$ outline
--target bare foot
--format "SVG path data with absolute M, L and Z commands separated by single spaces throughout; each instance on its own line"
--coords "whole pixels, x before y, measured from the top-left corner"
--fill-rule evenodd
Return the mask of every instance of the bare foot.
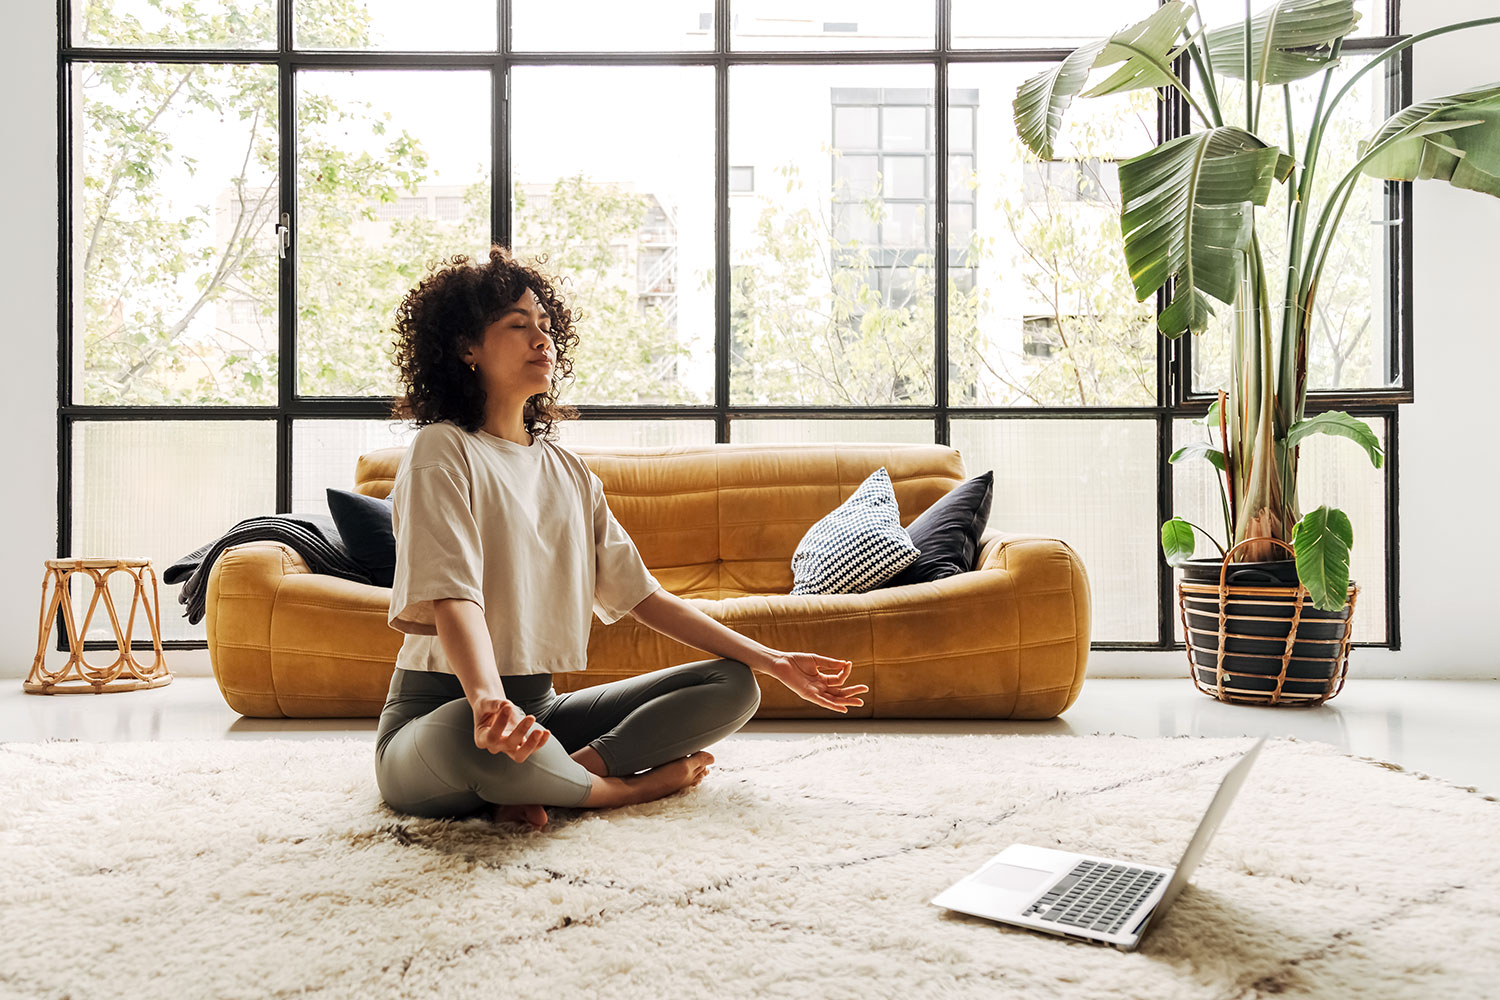
M 541 830 L 549 820 L 543 806 L 538 804 L 496 804 L 491 807 L 491 822 L 522 822 L 530 824 L 534 829 Z
M 608 808 L 641 803 L 658 799 L 699 783 L 714 760 L 714 756 L 706 751 L 699 751 L 640 773 L 621 777 L 605 777 L 594 775 L 591 791 L 581 806 L 587 808 Z
M 714 762 L 714 756 L 707 751 L 700 751 L 648 770 L 626 780 L 642 796 L 635 801 L 650 801 L 698 784 L 707 772 L 708 766 Z

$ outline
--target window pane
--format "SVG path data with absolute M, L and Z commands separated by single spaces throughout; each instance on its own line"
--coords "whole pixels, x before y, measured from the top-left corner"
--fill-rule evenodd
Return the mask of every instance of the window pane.
M 1012 105 L 1018 85 L 1050 64 L 954 64 L 950 71 L 950 107 L 970 107 L 977 123 L 976 152 L 950 165 L 948 245 L 951 265 L 976 276 L 967 286 L 949 283 L 950 400 L 956 406 L 1144 406 L 1156 404 L 1156 338 L 1153 299 L 1138 303 L 1126 267 L 1120 230 L 1118 183 L 1113 161 L 1142 153 L 1156 143 L 1156 103 L 1150 90 L 1072 102 L 1055 146 L 1056 160 L 1040 163 L 1016 136 Z M 1046 327 L 1048 347 L 1040 350 L 1033 333 Z
M 217 540 L 240 520 L 275 513 L 276 435 L 275 422 L 153 421 L 111 422 L 81 421 L 72 424 L 71 556 L 142 556 L 150 559 L 159 581 L 167 567 L 207 542 Z M 189 625 L 178 599 L 183 584 L 169 586 L 159 582 L 162 638 L 206 640 L 205 624 Z M 102 605 L 96 612 L 87 639 L 111 639 L 114 632 Z M 149 632 L 138 618 L 134 639 L 149 641 Z M 112 590 L 122 615 L 129 615 L 120 593 Z M 72 598 L 88 600 L 87 592 L 76 586 Z M 86 603 L 75 612 L 80 626 Z
M 1243 20 L 1245 13 L 1244 0 L 1197 0 L 1195 5 L 1201 13 L 1204 25 L 1212 30 Z M 1348 37 L 1380 35 L 1386 33 L 1385 0 L 1355 0 L 1354 9 L 1360 16 L 1355 28 Z M 1262 0 L 1258 0 L 1251 7 L 1252 15 L 1258 15 L 1268 4 Z M 1192 24 L 1195 29 L 1198 22 L 1194 20 Z
M 927 131 L 917 148 L 931 149 L 932 66 L 739 66 L 730 69 L 730 151 L 734 163 L 756 162 L 767 181 L 756 195 L 732 198 L 730 225 L 731 283 L 731 402 L 752 404 L 845 405 L 931 404 L 932 400 L 933 296 L 930 181 L 923 181 L 923 158 L 883 157 L 885 194 L 879 194 L 869 170 L 882 146 L 845 149 L 832 141 L 836 123 L 895 109 L 906 126 L 920 119 Z M 876 141 L 912 141 L 909 133 L 882 127 Z M 850 138 L 869 142 L 870 130 L 854 128 Z M 913 196 L 903 202 L 890 193 L 891 184 Z
M 928 124 L 928 109 L 924 106 L 887 105 L 880 107 L 882 132 L 881 147 L 888 150 L 919 151 L 931 148 L 934 143 Z
M 732 0 L 731 48 L 738 50 L 810 50 L 933 49 L 936 11 L 932 0 L 917 3 L 894 0 L 862 0 L 858 4 L 830 3 L 825 0 Z
M 809 419 L 764 419 L 743 418 L 732 421 L 731 440 L 736 443 L 831 443 L 840 442 L 863 443 L 934 443 L 934 423 L 930 420 L 848 419 L 813 418 Z
M 922 199 L 928 196 L 929 188 L 925 182 L 926 174 L 926 163 L 923 158 L 915 156 L 887 156 L 883 158 L 884 184 L 883 192 L 887 198 Z
M 1302 441 L 1298 473 L 1298 501 L 1303 514 L 1326 503 L 1347 513 L 1355 535 L 1350 557 L 1350 579 L 1360 586 L 1351 634 L 1354 641 L 1385 643 L 1388 639 L 1386 623 L 1386 515 L 1384 470 L 1374 468 L 1364 451 L 1349 440 L 1325 435 L 1315 435 Z M 1211 531 L 1221 546 L 1226 539 L 1220 478 L 1208 461 L 1186 461 L 1172 465 L 1174 513 Z M 1209 439 L 1206 429 L 1185 419 L 1174 421 L 1174 450 L 1182 445 Z M 1386 446 L 1385 420 L 1378 417 L 1362 418 Z M 1219 554 L 1214 545 L 1199 538 L 1196 556 L 1205 557 Z M 1183 638 L 1180 615 L 1175 606 L 1171 609 L 1179 642 Z
M 994 495 L 988 527 L 1012 533 L 1034 533 L 1060 538 L 1073 548 L 1085 566 L 1093 596 L 1093 642 L 1155 642 L 1158 636 L 1157 549 L 1156 424 L 1147 420 L 1054 419 L 953 419 L 951 441 L 961 452 L 968 477 L 994 470 Z
M 1361 388 L 1390 386 L 1396 368 L 1388 354 L 1400 347 L 1392 336 L 1389 285 L 1391 240 L 1398 237 L 1400 221 L 1390 218 L 1385 200 L 1386 181 L 1364 178 L 1358 181 L 1330 247 L 1314 301 L 1314 320 L 1308 347 L 1308 389 Z M 1358 159 L 1357 145 L 1385 119 L 1388 88 L 1398 84 L 1379 68 L 1365 75 L 1336 107 L 1320 148 L 1307 231 L 1311 234 L 1334 186 Z M 1208 393 L 1227 386 L 1234 309 L 1211 299 L 1214 314 L 1209 329 L 1191 341 L 1194 390 Z M 1285 281 L 1286 184 L 1274 184 L 1267 205 L 1257 209 L 1257 229 L 1269 283 L 1269 302 L 1280 302 Z M 1321 88 L 1322 74 L 1292 84 L 1293 116 L 1299 160 Z M 1258 133 L 1268 142 L 1287 146 L 1284 106 L 1280 99 L 1267 103 Z M 1334 94 L 1369 57 L 1345 53 L 1330 85 Z M 1222 107 L 1243 107 L 1243 89 L 1231 80 L 1220 99 Z M 1273 330 L 1279 338 L 1282 319 L 1278 311 L 1272 317 Z M 1309 234 L 1304 243 L 1304 254 L 1311 242 Z
M 654 0 L 649 4 L 633 4 L 612 0 L 512 0 L 512 47 L 518 51 L 591 51 L 706 50 L 714 48 L 713 3 L 700 0 Z
M 835 160 L 835 198 L 840 201 L 865 199 L 880 191 L 879 157 L 841 153 Z
M 357 49 L 465 51 L 492 50 L 498 48 L 497 5 L 493 0 L 425 0 L 421 3 L 397 0 L 295 0 L 295 47 L 313 49 Z
M 490 74 L 483 71 L 305 71 L 297 75 L 298 143 L 298 219 L 293 245 L 297 258 L 299 392 L 304 395 L 370 396 L 395 394 L 401 389 L 391 355 L 395 307 L 427 272 L 429 263 L 463 252 L 486 260 L 490 228 Z
M 86 63 L 71 67 L 74 106 L 73 249 L 74 401 L 90 404 L 270 404 L 276 400 L 277 342 L 277 275 L 274 228 L 279 213 L 276 69 L 262 66 Z
M 71 5 L 72 15 L 71 35 L 75 45 L 83 46 L 151 48 L 259 49 L 274 48 L 276 44 L 275 0 L 205 0 L 163 8 L 159 0 L 75 0 Z
M 383 448 L 408 446 L 416 433 L 417 427 L 403 421 L 357 420 L 294 420 L 293 425 L 292 510 L 299 513 L 314 512 L 329 514 L 325 490 L 330 487 L 347 491 L 354 491 L 357 462 L 360 456 Z
M 952 39 L 955 48 L 979 48 L 1074 47 L 1149 16 L 1157 5 L 1156 0 L 1070 0 L 1066 3 L 996 3 L 991 0 L 952 0 Z
M 571 404 L 659 404 L 708 402 L 713 390 L 714 310 L 713 71 L 710 67 L 518 67 L 512 78 L 515 249 L 519 255 L 548 254 L 543 270 L 569 279 L 563 291 L 570 307 L 583 313 L 573 379 L 562 387 L 563 399 Z M 642 108 L 673 127 L 654 130 L 644 143 Z M 558 131 L 559 114 L 569 125 Z
M 715 440 L 715 423 L 711 420 L 662 419 L 640 420 L 580 419 L 559 422 L 554 425 L 558 430 L 558 441 L 565 447 L 585 446 L 592 447 L 667 447 L 681 445 L 713 444 Z
M 834 144 L 842 149 L 880 149 L 879 134 L 879 109 L 872 106 L 834 107 Z

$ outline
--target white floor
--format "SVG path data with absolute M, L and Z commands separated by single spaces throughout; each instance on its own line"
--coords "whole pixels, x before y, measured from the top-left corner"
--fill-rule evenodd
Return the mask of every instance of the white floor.
M 1101 732 L 1147 737 L 1170 736 L 1224 737 L 1268 734 L 1331 743 L 1354 755 L 1377 759 L 1500 796 L 1500 682 L 1351 679 L 1339 695 L 1318 708 L 1271 708 L 1223 704 L 1197 691 L 1185 676 L 1179 679 L 1089 679 L 1076 703 L 1059 718 L 1040 722 L 973 720 L 754 720 L 729 739 L 798 739 L 817 732 L 870 732 L 942 735 L 975 733 L 1084 735 Z M 103 742 L 141 740 L 352 737 L 374 740 L 376 719 L 267 720 L 245 718 L 227 708 L 212 677 L 179 676 L 163 689 L 102 694 L 41 696 L 24 693 L 19 678 L 0 683 L 0 741 L 39 741 L 56 738 Z

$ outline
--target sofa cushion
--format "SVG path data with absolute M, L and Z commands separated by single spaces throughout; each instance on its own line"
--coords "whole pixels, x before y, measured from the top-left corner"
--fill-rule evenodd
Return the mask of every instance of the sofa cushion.
M 866 592 L 898 574 L 921 555 L 900 523 L 900 513 L 887 470 L 884 465 L 868 476 L 848 499 L 809 528 L 795 550 L 790 564 L 793 572 L 792 594 L 829 594 Z
M 369 573 L 373 584 L 384 587 L 393 587 L 396 554 L 392 518 L 392 504 L 390 500 L 328 487 L 326 494 L 331 515 L 350 556 Z
M 919 559 L 880 586 L 890 587 L 932 581 L 975 569 L 979 550 L 979 539 L 988 521 L 993 495 L 993 471 L 987 471 L 960 484 L 907 525 L 906 530 L 913 543 L 920 551 Z

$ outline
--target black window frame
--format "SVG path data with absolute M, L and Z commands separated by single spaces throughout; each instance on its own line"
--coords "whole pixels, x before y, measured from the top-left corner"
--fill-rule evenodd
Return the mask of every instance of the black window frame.
M 1191 340 L 1157 338 L 1158 401 L 1151 407 L 985 407 L 949 405 L 946 295 L 935 294 L 933 405 L 890 407 L 811 407 L 730 405 L 731 280 L 729 236 L 729 69 L 737 65 L 858 64 L 920 64 L 934 69 L 933 231 L 938 245 L 947 245 L 950 65 L 964 63 L 1043 62 L 1065 58 L 1070 48 L 953 48 L 950 0 L 934 0 L 934 48 L 907 50 L 762 51 L 732 48 L 730 0 L 714 0 L 712 51 L 592 52 L 512 51 L 510 33 L 512 0 L 496 0 L 499 43 L 493 52 L 294 51 L 292 0 L 275 0 L 277 37 L 274 49 L 133 49 L 72 44 L 72 7 L 83 0 L 58 0 L 57 94 L 58 232 L 58 493 L 58 557 L 69 556 L 72 543 L 73 430 L 79 422 L 147 420 L 270 420 L 276 423 L 276 512 L 292 511 L 293 426 L 298 420 L 388 419 L 390 399 L 300 395 L 297 391 L 295 252 L 282 259 L 278 291 L 278 402 L 251 406 L 98 405 L 74 403 L 72 128 L 72 65 L 82 62 L 229 63 L 276 66 L 279 86 L 280 150 L 278 177 L 281 211 L 290 216 L 292 239 L 297 239 L 295 74 L 303 69 L 485 69 L 491 71 L 492 240 L 508 246 L 512 237 L 508 80 L 516 66 L 709 66 L 715 69 L 715 402 L 696 406 L 578 406 L 585 419 L 713 419 L 719 443 L 728 443 L 736 419 L 927 418 L 933 421 L 935 444 L 950 444 L 950 419 L 1154 419 L 1157 425 L 1158 518 L 1165 521 L 1172 512 L 1172 421 L 1205 413 L 1210 395 L 1190 392 Z M 1399 650 L 1399 405 L 1413 401 L 1411 183 L 1387 183 L 1388 213 L 1403 224 L 1389 227 L 1391 272 L 1386 275 L 1392 344 L 1394 385 L 1384 388 L 1309 392 L 1308 412 L 1336 409 L 1385 421 L 1386 641 L 1354 644 Z M 1153 541 L 1158 567 L 1158 628 L 1156 641 L 1093 641 L 1096 650 L 1182 650 L 1174 634 L 1175 597 L 1173 575 Z M 1399 0 L 1385 0 L 1386 35 L 1346 38 L 1344 52 L 1376 51 L 1399 42 Z M 1178 94 L 1170 92 L 1158 102 L 1158 141 L 1186 133 L 1188 109 Z M 1392 88 L 1392 110 L 1411 101 L 1411 51 L 1399 54 L 1399 88 Z M 934 252 L 936 290 L 946 288 L 950 254 Z M 205 649 L 206 640 L 164 640 L 168 649 Z M 56 649 L 67 649 L 59 611 Z M 88 640 L 85 649 L 112 648 L 112 641 Z M 1186 81 L 1190 68 L 1184 55 L 1176 68 Z M 150 648 L 150 641 L 134 640 L 132 648 Z

